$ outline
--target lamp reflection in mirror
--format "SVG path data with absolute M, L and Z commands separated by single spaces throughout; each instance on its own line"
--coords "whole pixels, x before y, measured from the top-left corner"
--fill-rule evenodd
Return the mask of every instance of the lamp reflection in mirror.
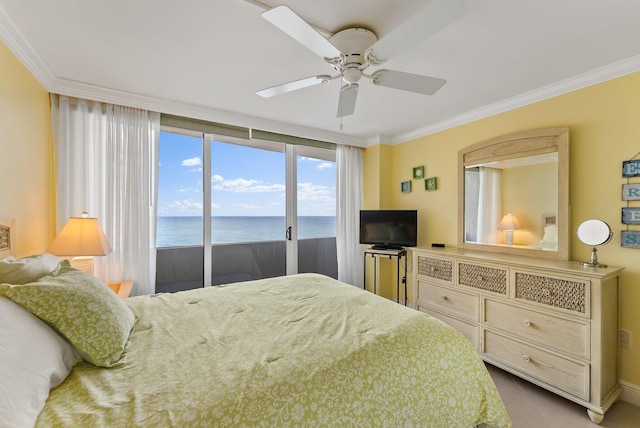
M 72 257 L 70 263 L 75 268 L 93 274 L 93 256 L 104 256 L 112 251 L 111 247 L 97 219 L 88 217 L 88 213 L 83 212 L 81 217 L 71 217 L 64 227 L 47 250 L 47 252 L 55 255 Z
M 504 239 L 505 245 L 513 245 L 514 230 L 521 228 L 521 226 L 518 220 L 515 216 L 508 212 L 502 219 L 499 225 L 499 229 L 505 231 L 505 235 Z

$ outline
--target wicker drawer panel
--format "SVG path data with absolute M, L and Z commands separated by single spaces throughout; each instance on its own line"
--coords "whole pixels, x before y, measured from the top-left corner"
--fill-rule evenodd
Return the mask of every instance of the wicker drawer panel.
M 515 273 L 515 296 L 516 298 L 539 303 L 580 313 L 587 314 L 587 304 L 588 284 L 584 282 L 568 280 L 519 272 Z
M 459 278 L 459 284 L 506 295 L 507 285 L 507 270 L 464 263 L 460 263 L 458 266 Z
M 452 282 L 453 276 L 453 262 L 449 260 L 420 256 L 418 258 L 418 274 L 441 280 L 448 282 Z

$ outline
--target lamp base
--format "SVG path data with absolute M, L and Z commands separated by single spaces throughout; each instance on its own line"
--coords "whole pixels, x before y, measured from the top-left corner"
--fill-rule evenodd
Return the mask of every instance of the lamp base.
M 513 245 L 514 231 L 512 230 L 505 230 L 505 237 L 504 235 L 505 241 L 505 245 L 509 245 L 509 246 Z

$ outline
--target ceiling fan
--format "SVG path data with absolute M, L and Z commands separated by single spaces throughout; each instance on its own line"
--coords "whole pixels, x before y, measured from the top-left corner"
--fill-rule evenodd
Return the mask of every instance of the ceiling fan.
M 439 31 L 463 16 L 467 10 L 460 0 L 433 0 L 422 9 L 379 40 L 373 32 L 363 28 L 349 28 L 338 32 L 328 39 L 286 6 L 279 6 L 262 13 L 264 18 L 294 39 L 321 57 L 339 73 L 332 76 L 323 74 L 294 81 L 257 91 L 258 95 L 266 98 L 342 78 L 343 83 L 338 102 L 337 118 L 353 114 L 355 107 L 357 94 L 361 77 L 369 78 L 373 84 L 433 96 L 447 81 L 443 79 L 391 70 L 380 69 L 370 74 L 364 73 L 368 66 L 378 66 L 395 55 Z

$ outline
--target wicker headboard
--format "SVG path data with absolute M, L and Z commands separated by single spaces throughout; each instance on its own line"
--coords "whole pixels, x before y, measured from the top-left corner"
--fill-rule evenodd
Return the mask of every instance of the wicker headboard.
M 11 255 L 15 256 L 14 222 L 14 219 L 0 216 L 0 258 Z

